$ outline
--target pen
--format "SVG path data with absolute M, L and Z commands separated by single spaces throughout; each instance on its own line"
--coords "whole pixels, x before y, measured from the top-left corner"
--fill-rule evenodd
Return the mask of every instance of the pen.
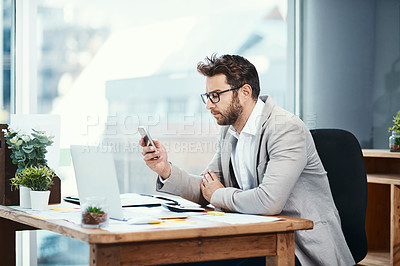
M 141 196 L 145 196 L 159 199 L 170 202 L 171 203 L 167 203 L 167 204 L 174 205 L 178 205 L 180 204 L 176 201 L 165 197 L 160 196 L 156 196 L 148 194 L 140 194 Z
M 161 224 L 162 222 L 163 221 L 155 220 L 151 220 L 147 222 L 136 222 L 130 223 L 128 224 L 135 225 L 149 225 L 147 224 L 154 225 Z

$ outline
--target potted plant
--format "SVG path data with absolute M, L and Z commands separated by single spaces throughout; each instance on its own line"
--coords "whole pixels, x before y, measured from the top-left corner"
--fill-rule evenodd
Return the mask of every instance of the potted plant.
M 47 165 L 47 161 L 45 157 L 47 152 L 47 147 L 52 145 L 53 143 L 54 136 L 47 136 L 45 131 L 41 131 L 33 129 L 31 136 L 19 131 L 14 130 L 10 128 L 7 130 L 3 130 L 6 142 L 11 150 L 11 155 L 12 163 L 18 166 L 17 172 L 22 171 L 23 169 L 32 165 L 36 166 L 39 165 Z
M 91 197 L 84 199 L 81 208 L 82 218 L 81 222 L 83 227 L 96 228 L 98 228 L 107 223 L 108 219 L 108 211 L 106 203 L 106 199 L 103 197 Z
M 27 186 L 28 184 L 28 180 L 27 180 L 21 176 L 20 176 L 16 174 L 15 175 L 14 177 L 10 179 L 11 183 L 11 190 L 14 188 L 19 189 L 20 203 L 20 207 L 23 208 L 31 208 L 31 204 L 30 193 L 31 189 Z
M 23 208 L 31 208 L 31 190 L 35 191 L 48 190 L 53 183 L 54 171 L 47 167 L 47 161 L 45 157 L 47 152 L 47 147 L 52 145 L 54 136 L 47 136 L 44 130 L 43 131 L 32 129 L 31 135 L 10 128 L 7 130 L 3 130 L 5 139 L 9 149 L 11 149 L 11 158 L 13 164 L 17 165 L 17 170 L 14 178 L 10 178 L 11 184 L 11 188 L 17 188 L 20 192 L 20 206 Z M 37 176 L 51 176 L 51 185 L 46 186 L 47 181 L 42 180 Z M 33 178 L 29 178 L 28 174 L 33 174 Z M 48 192 L 38 194 L 50 194 Z M 18 175 L 23 172 L 23 174 Z
M 15 177 L 11 179 L 12 186 L 19 188 L 22 186 L 26 187 L 30 190 L 31 208 L 34 210 L 43 210 L 47 209 L 50 193 L 49 189 L 53 183 L 53 179 L 55 175 L 55 171 L 46 166 L 30 166 L 25 168 L 21 171 L 15 174 Z
M 391 152 L 400 152 L 400 109 L 397 113 L 397 115 L 393 117 L 393 126 L 389 128 L 389 132 L 392 132 L 392 134 L 389 138 L 389 147 Z

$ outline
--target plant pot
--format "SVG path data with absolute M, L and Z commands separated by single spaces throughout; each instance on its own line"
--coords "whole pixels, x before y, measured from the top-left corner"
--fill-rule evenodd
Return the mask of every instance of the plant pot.
M 30 192 L 31 198 L 31 206 L 32 210 L 47 210 L 49 201 L 50 191 L 32 191 Z
M 391 152 L 400 152 L 400 132 L 396 132 L 392 131 L 392 135 L 389 138 L 389 147 Z
M 83 227 L 94 228 L 99 228 L 103 225 L 107 223 L 108 218 L 108 214 L 106 213 L 94 213 L 86 211 L 83 211 L 82 214 L 82 225 Z
M 81 226 L 89 228 L 98 228 L 102 227 L 107 226 L 108 222 L 108 206 L 106 203 L 106 197 L 89 197 L 85 198 L 81 204 Z M 97 209 L 97 212 L 94 211 Z
M 20 202 L 20 207 L 23 208 L 31 208 L 31 197 L 30 195 L 31 189 L 23 186 L 20 186 L 19 190 Z

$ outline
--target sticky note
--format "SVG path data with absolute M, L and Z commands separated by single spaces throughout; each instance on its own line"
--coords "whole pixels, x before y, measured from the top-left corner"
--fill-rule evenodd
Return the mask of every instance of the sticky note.
M 210 215 L 215 215 L 213 216 L 220 215 L 224 215 L 224 212 L 214 211 L 208 211 L 207 214 Z

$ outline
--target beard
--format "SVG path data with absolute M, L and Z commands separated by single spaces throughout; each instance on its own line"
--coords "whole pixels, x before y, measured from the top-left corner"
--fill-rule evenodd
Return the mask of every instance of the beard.
M 239 99 L 237 95 L 235 95 L 230 105 L 225 113 L 217 112 L 212 114 L 219 114 L 219 117 L 216 117 L 217 123 L 219 125 L 233 125 L 237 120 L 242 113 L 243 109 L 243 108 L 240 104 Z

